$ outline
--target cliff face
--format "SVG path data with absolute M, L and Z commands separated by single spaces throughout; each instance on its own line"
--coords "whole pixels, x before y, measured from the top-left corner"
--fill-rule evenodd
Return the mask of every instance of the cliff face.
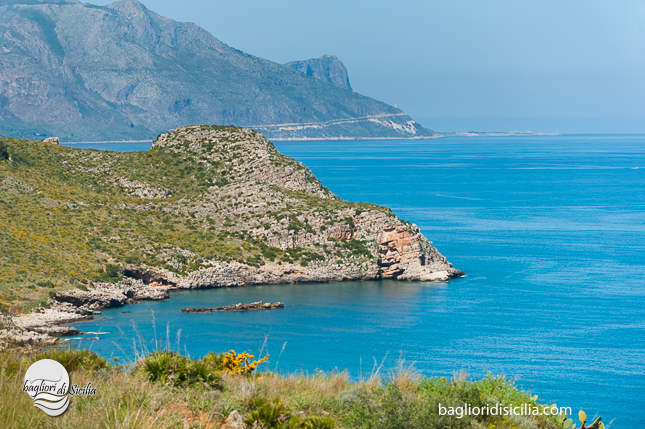
M 157 134 L 189 124 L 231 124 L 255 127 L 272 138 L 325 137 L 407 137 L 432 136 L 433 132 L 420 126 L 398 109 L 317 78 L 303 74 L 289 67 L 243 53 L 226 45 L 195 24 L 177 22 L 154 13 L 135 0 L 120 0 L 103 8 L 75 1 L 50 1 L 13 0 L 0 3 L 0 135 L 35 139 L 55 135 L 66 141 L 153 139 Z M 321 71 L 330 77 L 339 70 L 337 65 Z
M 342 202 L 319 183 L 307 167 L 291 160 L 291 167 L 285 169 L 275 159 L 277 153 L 269 141 L 262 136 L 245 130 L 223 131 L 188 127 L 176 132 L 160 136 L 152 148 L 174 151 L 184 154 L 189 153 L 208 165 L 216 165 L 230 156 L 240 160 L 231 170 L 235 177 L 242 174 L 242 179 L 221 188 L 208 190 L 200 206 L 193 209 L 201 216 L 215 218 L 228 211 L 228 224 L 221 225 L 227 232 L 244 231 L 254 240 L 287 253 L 292 249 L 301 249 L 300 253 L 312 252 L 298 264 L 284 261 L 266 261 L 260 268 L 242 264 L 218 262 L 213 266 L 182 276 L 165 273 L 166 277 L 180 287 L 227 286 L 255 284 L 390 278 L 406 280 L 444 280 L 461 274 L 432 246 L 415 225 L 405 223 L 386 209 Z M 240 202 L 227 210 L 232 195 Z M 232 147 L 222 148 L 222 142 L 236 141 Z
M 347 70 L 342 62 L 336 57 L 332 55 L 324 55 L 319 58 L 310 59 L 302 61 L 295 61 L 284 64 L 304 74 L 330 83 L 341 88 L 352 91 Z

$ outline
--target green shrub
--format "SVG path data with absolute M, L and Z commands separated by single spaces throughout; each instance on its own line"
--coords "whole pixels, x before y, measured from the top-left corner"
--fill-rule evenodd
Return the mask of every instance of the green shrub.
M 219 178 L 215 181 L 215 185 L 221 188 L 222 187 L 228 185 L 230 182 L 225 178 Z
M 441 429 L 446 427 L 461 428 L 472 427 L 474 418 L 470 416 L 457 420 L 450 416 L 441 416 L 437 413 L 439 402 L 444 406 L 460 406 L 466 403 L 476 406 L 480 406 L 484 403 L 475 384 L 465 382 L 459 385 L 449 383 L 441 386 L 441 394 L 424 394 L 420 395 L 401 390 L 399 386 L 395 383 L 385 381 L 382 386 L 369 388 L 364 387 L 357 390 L 345 400 L 345 415 L 344 422 L 346 426 L 358 429 L 367 428 L 374 428 L 393 429 L 397 428 L 418 429 Z
M 87 371 L 96 371 L 100 369 L 107 369 L 111 367 L 104 358 L 93 352 L 85 349 L 73 349 L 69 348 L 53 349 L 47 350 L 40 353 L 35 356 L 34 361 L 42 359 L 49 359 L 54 360 L 62 364 L 69 373 L 76 370 Z
M 53 288 L 54 286 L 54 284 L 50 281 L 40 281 L 36 283 L 37 286 L 44 287 Z
M 1 140 L 0 141 L 0 161 L 3 160 L 8 160 L 9 158 L 8 148 L 5 142 Z
M 209 363 L 213 361 L 196 360 L 192 360 L 177 353 L 169 351 L 159 351 L 150 354 L 141 360 L 140 367 L 143 372 L 151 382 L 158 382 L 177 387 L 201 385 L 216 389 L 222 389 L 222 379 L 216 372 L 216 368 Z
M 356 257 L 365 256 L 370 257 L 371 253 L 365 245 L 365 241 L 355 240 L 357 239 L 351 239 L 351 240 L 344 242 L 343 245 L 352 255 Z
M 336 428 L 336 424 L 334 420 L 328 417 L 318 417 L 312 416 L 304 422 L 305 423 L 301 426 L 305 429 L 332 429 Z
M 202 358 L 202 362 L 206 365 L 214 370 L 218 370 L 223 362 L 224 359 L 222 354 L 211 352 L 210 352 Z
M 244 420 L 245 425 L 252 427 L 259 427 L 267 429 L 276 429 L 285 427 L 284 425 L 289 419 L 289 414 L 284 404 L 281 403 L 278 398 L 276 398 L 269 402 L 263 398 L 258 398 L 252 404 L 254 409 L 250 412 Z
M 0 314 L 9 314 L 11 309 L 10 305 L 2 302 L 0 302 Z
M 114 283 L 122 279 L 123 277 L 120 272 L 120 267 L 112 264 L 107 264 L 104 272 L 102 272 L 95 276 L 93 280 L 97 282 Z
M 278 255 L 277 254 L 274 250 L 270 248 L 265 248 L 267 249 L 262 249 L 261 254 L 262 252 L 263 257 L 269 260 L 270 261 L 274 261 Z

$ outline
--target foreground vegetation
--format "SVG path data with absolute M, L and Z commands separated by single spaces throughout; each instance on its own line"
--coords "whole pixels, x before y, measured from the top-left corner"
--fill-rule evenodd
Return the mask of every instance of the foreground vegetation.
M 141 358 L 134 364 L 122 367 L 115 362 L 110 363 L 88 350 L 50 350 L 26 358 L 8 350 L 0 354 L 0 428 L 218 428 L 234 410 L 240 413 L 247 428 L 303 428 L 418 429 L 445 428 L 569 428 L 573 422 L 563 417 L 533 417 L 465 416 L 459 419 L 454 416 L 439 416 L 438 405 L 458 407 L 468 402 L 471 406 L 532 404 L 537 405 L 537 397 L 518 390 L 507 378 L 489 376 L 477 381 L 468 380 L 465 376 L 456 376 L 449 380 L 442 378 L 428 378 L 402 369 L 381 377 L 376 374 L 361 382 L 352 381 L 346 372 L 284 375 L 253 371 L 262 359 L 254 360 L 253 356 L 233 353 L 219 354 L 210 353 L 201 359 L 191 359 L 169 351 L 158 351 Z M 96 396 L 74 396 L 69 410 L 60 418 L 51 418 L 35 407 L 28 395 L 21 393 L 24 374 L 31 362 L 44 358 L 56 359 L 69 370 L 72 383 L 84 387 L 89 381 L 97 390 Z

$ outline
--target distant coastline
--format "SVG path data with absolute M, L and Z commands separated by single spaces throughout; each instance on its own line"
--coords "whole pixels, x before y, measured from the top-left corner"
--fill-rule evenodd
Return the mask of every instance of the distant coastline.
M 155 141 L 151 139 L 147 139 L 149 140 L 134 140 L 112 141 L 94 141 L 72 142 L 63 142 L 64 145 L 70 145 L 91 144 L 116 144 L 139 143 L 151 143 L 151 144 Z
M 300 138 L 270 138 L 271 141 L 352 141 L 377 140 L 429 140 L 455 136 L 462 137 L 508 137 L 506 136 L 520 137 L 524 136 L 528 137 L 533 136 L 561 136 L 562 134 L 558 132 L 554 133 L 528 132 L 478 132 L 470 131 L 468 132 L 444 132 L 429 136 L 403 137 L 329 137 L 308 138 L 306 137 Z M 61 142 L 65 145 L 100 144 L 117 144 L 140 143 L 153 143 L 155 140 L 124 140 L 120 141 L 93 141 L 71 142 Z
M 522 136 L 561 136 L 562 134 L 558 132 L 554 133 L 538 133 L 529 131 L 525 132 L 517 132 L 513 131 L 509 132 L 480 132 L 470 131 L 468 132 L 445 132 L 439 133 L 444 137 L 458 136 L 475 137 L 486 137 L 490 136 L 501 137 L 511 136 L 515 137 Z

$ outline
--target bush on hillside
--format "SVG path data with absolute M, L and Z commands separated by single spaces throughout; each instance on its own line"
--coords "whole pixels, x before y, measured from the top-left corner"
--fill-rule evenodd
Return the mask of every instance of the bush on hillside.
M 217 373 L 216 368 L 203 360 L 194 360 L 171 351 L 158 351 L 150 354 L 141 360 L 140 365 L 143 372 L 151 382 L 158 382 L 176 387 L 191 386 L 200 386 L 209 387 L 215 389 L 221 389 L 223 385 L 221 376 Z
M 94 352 L 84 349 L 73 349 L 69 348 L 52 349 L 41 352 L 34 357 L 34 361 L 45 359 L 49 359 L 54 360 L 62 364 L 69 373 L 76 370 L 87 371 L 96 371 L 102 369 L 109 369 L 110 367 L 109 363 L 103 358 Z
M 0 161 L 9 159 L 8 147 L 7 146 L 5 142 L 0 140 Z
M 104 272 L 100 272 L 99 274 L 95 276 L 93 280 L 97 282 L 110 283 L 115 283 L 123 278 L 122 274 L 120 272 L 120 267 L 112 264 L 107 264 Z
M 221 355 L 220 368 L 219 373 L 226 372 L 232 375 L 244 375 L 252 373 L 256 369 L 258 365 L 268 360 L 269 356 L 268 355 L 258 360 L 253 360 L 255 356 L 246 352 L 238 354 L 233 350 L 229 352 Z

